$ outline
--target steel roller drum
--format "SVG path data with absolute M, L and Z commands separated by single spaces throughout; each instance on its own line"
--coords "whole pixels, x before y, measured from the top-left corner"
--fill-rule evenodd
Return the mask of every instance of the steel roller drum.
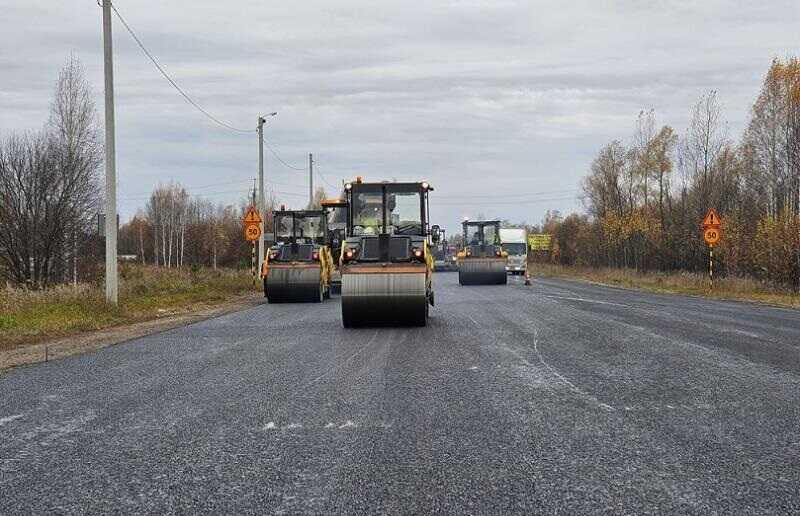
M 321 270 L 319 265 L 286 266 L 280 265 L 273 265 L 268 270 L 266 286 L 266 294 L 269 303 L 284 302 L 322 302 L 321 281 Z
M 466 258 L 459 261 L 459 283 L 462 285 L 494 285 L 507 283 L 506 260 L 500 259 Z
M 425 326 L 428 307 L 426 293 L 426 275 L 424 270 L 420 272 L 398 273 L 346 273 L 342 275 L 341 297 L 343 325 L 347 327 L 370 325 L 408 325 Z

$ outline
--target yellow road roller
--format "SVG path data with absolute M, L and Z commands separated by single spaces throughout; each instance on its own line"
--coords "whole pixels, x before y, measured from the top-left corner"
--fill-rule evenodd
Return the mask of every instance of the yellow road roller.
M 437 227 L 432 232 L 428 220 L 428 194 L 433 190 L 427 182 L 364 182 L 360 180 L 344 185 L 347 204 L 347 237 L 342 247 L 340 272 L 342 280 L 341 295 L 342 321 L 345 328 L 372 325 L 426 325 L 430 306 L 434 304 L 432 281 L 433 259 L 429 244 L 439 242 Z
M 496 220 L 475 221 L 465 220 L 463 224 L 463 231 L 464 247 L 457 255 L 457 262 L 459 274 L 459 284 L 464 285 L 486 285 L 507 284 L 506 268 L 509 254 L 503 250 L 499 234 L 500 222 Z
M 328 214 L 327 221 L 328 241 L 334 261 L 334 268 L 331 274 L 331 290 L 332 294 L 341 294 L 341 282 L 340 261 L 342 245 L 346 239 L 347 219 L 347 204 L 344 194 L 342 198 L 328 199 L 324 199 L 320 202 L 322 207 Z
M 330 284 L 333 267 L 333 260 L 328 242 L 327 221 L 327 213 L 323 210 L 286 210 L 274 211 L 275 245 L 268 250 L 262 268 L 265 296 L 269 303 L 288 302 L 320 302 L 324 299 L 330 297 Z

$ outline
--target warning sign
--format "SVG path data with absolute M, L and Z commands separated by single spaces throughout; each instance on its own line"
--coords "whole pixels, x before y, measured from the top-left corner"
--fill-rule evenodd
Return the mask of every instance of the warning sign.
M 549 234 L 532 234 L 528 236 L 528 240 L 529 246 L 532 251 L 550 251 L 552 247 L 552 236 Z
M 244 225 L 251 224 L 259 224 L 263 221 L 259 213 L 254 206 L 250 206 L 247 211 L 243 221 Z
M 721 223 L 721 219 L 717 213 L 714 208 L 710 208 L 707 213 L 703 220 L 702 224 L 704 228 L 715 227 L 720 227 Z
M 707 213 L 702 222 L 703 230 L 703 237 L 705 241 L 709 246 L 713 246 L 719 242 L 721 238 L 721 219 L 717 213 L 713 208 L 710 208 Z

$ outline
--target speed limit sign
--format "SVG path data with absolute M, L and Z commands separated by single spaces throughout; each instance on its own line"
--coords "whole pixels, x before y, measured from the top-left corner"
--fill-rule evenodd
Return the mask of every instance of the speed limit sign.
M 703 234 L 705 242 L 709 245 L 713 245 L 719 242 L 721 237 L 721 229 L 711 227 L 704 230 L 704 234 Z
M 261 235 L 260 225 L 256 223 L 250 223 L 245 226 L 244 231 L 244 235 L 247 241 L 253 241 L 258 240 Z

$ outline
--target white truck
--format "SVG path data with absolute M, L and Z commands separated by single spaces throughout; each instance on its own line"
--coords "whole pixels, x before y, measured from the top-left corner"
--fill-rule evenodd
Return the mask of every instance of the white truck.
M 500 228 L 500 240 L 502 245 L 502 249 L 508 253 L 508 260 L 506 268 L 507 272 L 516 275 L 524 275 L 526 270 L 528 249 L 527 234 L 526 229 L 512 228 Z

